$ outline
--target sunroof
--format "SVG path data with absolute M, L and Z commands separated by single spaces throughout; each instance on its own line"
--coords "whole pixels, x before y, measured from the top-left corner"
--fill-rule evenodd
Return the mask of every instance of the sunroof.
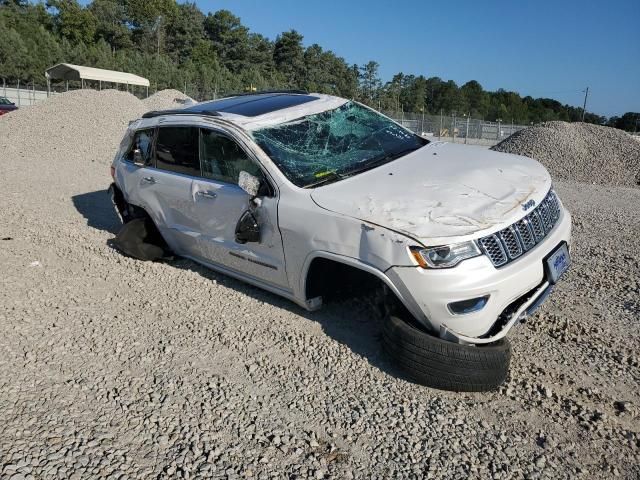
M 209 102 L 199 104 L 187 109 L 194 112 L 211 111 L 225 112 L 245 116 L 252 117 L 295 106 L 310 102 L 319 98 L 310 95 L 278 94 L 257 94 L 253 95 L 240 96 Z

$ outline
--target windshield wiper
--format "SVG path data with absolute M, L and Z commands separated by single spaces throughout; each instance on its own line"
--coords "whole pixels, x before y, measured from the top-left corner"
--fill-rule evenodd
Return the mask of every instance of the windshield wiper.
M 304 188 L 313 188 L 321 185 L 325 185 L 331 183 L 341 180 L 345 177 L 344 176 L 334 171 L 323 173 L 323 174 L 321 179 L 315 182 L 305 185 Z

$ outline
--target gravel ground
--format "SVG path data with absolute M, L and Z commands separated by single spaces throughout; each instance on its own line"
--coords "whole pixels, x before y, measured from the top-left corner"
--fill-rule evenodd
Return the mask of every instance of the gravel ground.
M 365 302 L 355 300 L 310 313 L 280 298 L 179 259 L 162 263 L 145 263 L 122 256 L 109 245 L 119 225 L 104 190 L 109 183 L 108 166 L 128 117 L 145 109 L 124 95 L 120 100 L 131 105 L 115 113 L 108 106 L 116 92 L 84 93 L 73 101 L 55 99 L 1 118 L 0 246 L 0 478 L 318 478 L 638 478 L 640 474 L 640 261 L 640 189 L 557 182 L 559 193 L 574 215 L 573 267 L 540 312 L 512 333 L 514 353 L 510 378 L 497 393 L 460 394 L 432 390 L 404 381 L 381 352 L 380 325 Z M 88 103 L 103 114 L 98 125 L 86 111 Z
M 630 135 L 622 130 L 590 124 L 554 121 L 545 123 L 519 131 L 492 148 L 493 150 L 524 155 L 534 158 L 544 164 L 554 177 L 564 179 L 602 185 L 635 186 L 640 185 L 640 144 Z

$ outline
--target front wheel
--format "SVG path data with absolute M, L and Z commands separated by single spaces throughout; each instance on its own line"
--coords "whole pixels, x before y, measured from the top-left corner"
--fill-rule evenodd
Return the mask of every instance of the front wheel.
M 383 329 L 383 346 L 385 350 L 398 367 L 408 378 L 428 387 L 454 391 L 488 391 L 498 388 L 505 380 L 508 373 L 511 355 L 510 343 L 506 338 L 492 344 L 472 346 L 453 343 L 428 334 L 396 316 L 391 315 L 386 318 Z

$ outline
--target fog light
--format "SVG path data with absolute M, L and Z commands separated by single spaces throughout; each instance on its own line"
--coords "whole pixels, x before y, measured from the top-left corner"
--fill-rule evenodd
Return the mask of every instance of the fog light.
M 466 314 L 478 311 L 482 309 L 486 305 L 489 298 L 489 294 L 485 296 L 456 302 L 449 303 L 448 308 L 452 313 L 457 315 Z

